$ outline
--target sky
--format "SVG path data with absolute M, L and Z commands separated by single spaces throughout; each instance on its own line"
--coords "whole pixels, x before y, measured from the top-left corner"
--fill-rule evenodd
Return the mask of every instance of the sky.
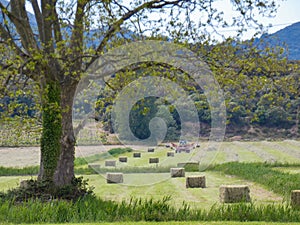
M 278 0 L 275 2 L 278 2 L 280 6 L 278 8 L 276 16 L 273 18 L 259 18 L 262 23 L 266 26 L 270 24 L 274 25 L 272 26 L 274 27 L 269 28 L 268 33 L 270 34 L 282 29 L 294 23 L 299 22 L 300 22 L 300 0 L 286 0 L 284 1 Z M 219 0 L 221 6 L 224 12 L 224 13 L 228 15 L 228 17 L 232 16 L 232 13 L 230 3 L 229 5 L 230 0 Z M 255 32 L 255 31 L 250 29 L 244 36 L 243 39 L 247 39 L 251 37 Z M 225 35 L 228 34 L 230 35 L 230 32 L 226 32 L 226 30 L 225 28 L 225 30 L 221 30 L 221 33 Z M 230 28 L 227 29 L 228 30 L 230 30 Z
M 269 28 L 268 33 L 274 33 L 279 30 L 283 29 L 285 27 L 297 22 L 300 22 L 300 0 L 275 0 L 280 6 L 278 9 L 276 16 L 273 18 L 258 18 L 260 22 L 262 22 L 266 27 L 270 24 L 274 25 L 272 26 L 274 27 Z M 226 18 L 230 18 L 233 16 L 233 12 L 231 8 L 230 0 L 217 0 L 216 3 L 217 4 L 219 9 L 223 11 Z M 219 32 L 227 37 L 231 35 L 232 35 L 232 31 L 236 28 L 228 28 L 226 29 L 219 29 L 218 32 Z M 248 29 L 248 30 L 241 39 L 248 39 L 252 37 L 256 30 L 252 29 Z M 123 2 L 129 2 L 132 0 L 123 0 Z M 31 10 L 27 6 L 28 10 L 32 12 L 32 9 Z
M 277 12 L 277 16 L 275 18 L 267 20 L 267 19 L 265 19 L 266 21 L 264 22 L 268 23 L 270 22 L 275 25 L 270 31 L 270 33 L 273 33 L 287 26 L 297 22 L 300 22 L 300 1 L 298 0 L 287 0 L 285 1 L 280 3 L 281 6 L 279 8 Z

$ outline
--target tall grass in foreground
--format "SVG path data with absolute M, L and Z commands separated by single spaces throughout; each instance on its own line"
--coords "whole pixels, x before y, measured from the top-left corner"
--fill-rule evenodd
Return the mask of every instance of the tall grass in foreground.
M 218 205 L 213 206 L 210 210 L 190 209 L 185 203 L 180 209 L 176 209 L 169 204 L 168 196 L 161 200 L 155 201 L 151 199 L 145 200 L 137 199 L 133 199 L 128 203 L 124 202 L 118 203 L 110 201 L 104 201 L 98 198 L 88 196 L 75 202 L 61 201 L 51 201 L 44 203 L 37 201 L 31 201 L 24 203 L 20 203 L 16 204 L 8 201 L 0 201 L 0 221 L 14 223 L 56 223 L 75 222 L 73 223 L 88 222 L 139 221 L 255 221 L 300 222 L 300 211 L 294 209 L 287 205 L 257 205 L 249 203 L 238 204 Z
M 247 163 L 229 162 L 231 163 L 226 163 L 214 166 L 210 170 L 217 171 L 221 171 L 226 174 L 233 175 L 240 177 L 247 180 L 255 182 L 264 186 L 270 190 L 283 196 L 288 199 L 292 190 L 300 189 L 300 174 L 294 174 L 284 173 L 274 169 L 274 167 L 280 166 L 289 167 L 289 164 L 278 164 L 256 163 Z

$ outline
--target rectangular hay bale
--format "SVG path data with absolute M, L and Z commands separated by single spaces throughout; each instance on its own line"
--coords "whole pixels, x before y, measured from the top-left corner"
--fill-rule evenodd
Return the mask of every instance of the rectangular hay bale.
M 141 153 L 139 152 L 135 152 L 134 154 L 133 152 L 133 157 L 136 158 L 140 158 L 141 157 Z
M 120 156 L 119 158 L 119 162 L 127 162 L 127 160 L 128 160 L 126 156 Z
M 170 170 L 171 176 L 172 178 L 179 177 L 185 177 L 185 169 L 183 168 L 171 168 Z
M 106 175 L 107 183 L 111 184 L 114 183 L 123 183 L 123 173 L 107 173 Z
M 292 190 L 291 195 L 291 203 L 292 207 L 295 207 L 300 208 L 300 190 Z
M 250 194 L 250 190 L 248 186 L 246 185 L 221 185 L 219 189 L 220 197 L 220 202 L 223 203 L 232 203 L 245 202 L 249 202 L 251 201 Z
M 148 148 L 148 152 L 154 152 L 156 150 L 153 148 Z
M 186 179 L 186 188 L 205 188 L 206 186 L 206 180 L 205 176 L 188 176 Z
M 174 157 L 175 156 L 174 152 L 167 152 L 167 157 Z
M 116 160 L 106 160 L 105 162 L 105 166 L 110 167 L 115 167 L 116 165 Z
M 153 163 L 159 163 L 159 158 L 149 158 L 149 162 L 150 164 Z

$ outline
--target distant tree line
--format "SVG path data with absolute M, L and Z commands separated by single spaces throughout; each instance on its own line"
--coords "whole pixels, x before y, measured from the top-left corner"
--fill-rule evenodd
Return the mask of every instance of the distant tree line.
M 214 45 L 204 44 L 189 46 L 188 47 L 198 54 L 210 67 L 219 83 L 224 93 L 226 103 L 227 115 L 227 132 L 231 135 L 239 135 L 248 131 L 253 132 L 253 128 L 286 130 L 285 134 L 295 137 L 299 136 L 300 88 L 299 61 L 289 61 L 285 58 L 283 49 L 266 48 L 262 49 L 256 47 L 260 44 L 249 41 L 237 44 L 234 40 L 228 39 L 226 42 Z M 142 74 L 145 76 L 154 76 L 158 75 L 166 77 L 181 85 L 193 100 L 198 112 L 199 121 L 201 122 L 201 135 L 205 136 L 209 135 L 211 117 L 209 105 L 203 92 L 188 75 L 174 69 L 170 71 L 165 68 L 158 66 L 150 68 L 146 68 L 135 71 L 128 70 L 118 73 L 106 81 L 106 85 L 101 91 L 97 102 L 98 106 L 97 117 L 104 125 L 104 129 L 113 133 L 111 122 L 111 110 L 116 94 L 132 81 Z M 151 119 L 155 117 L 159 117 L 163 118 L 168 126 L 168 132 L 165 140 L 177 140 L 180 134 L 181 122 L 180 117 L 176 109 L 162 98 L 147 98 L 139 100 L 131 110 L 130 117 L 130 127 L 132 131 L 137 137 L 142 139 L 146 138 L 150 135 L 148 126 Z

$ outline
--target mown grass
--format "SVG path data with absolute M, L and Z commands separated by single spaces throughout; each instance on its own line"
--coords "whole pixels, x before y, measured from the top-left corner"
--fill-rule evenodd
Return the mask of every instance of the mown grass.
M 261 163 L 245 163 L 231 162 L 228 163 L 217 165 L 210 168 L 210 170 L 221 171 L 229 175 L 234 175 L 253 182 L 260 184 L 264 186 L 270 190 L 283 196 L 288 199 L 292 190 L 299 189 L 300 179 L 300 174 L 293 174 L 285 173 L 273 168 L 280 167 L 294 167 L 299 164 L 287 164 L 277 163 L 273 164 Z
M 86 162 L 83 158 L 81 162 L 81 158 L 80 157 L 79 160 L 76 160 L 75 165 L 75 174 L 80 175 L 102 174 L 104 174 L 108 172 L 112 172 L 133 173 L 165 173 L 170 171 L 170 167 L 154 167 L 156 166 L 148 167 L 129 167 L 131 166 L 126 167 L 122 167 L 110 168 L 106 167 L 100 168 L 96 170 L 92 168 L 86 166 Z M 27 167 L 20 168 L 16 167 L 0 167 L 0 176 L 16 176 L 33 175 L 37 175 L 39 170 L 39 166 L 31 166 Z M 196 166 L 191 166 L 187 165 L 186 168 L 186 172 L 193 171 L 199 171 L 199 168 L 198 170 L 194 167 Z
M 132 149 L 127 147 L 128 148 L 113 148 L 106 152 L 93 155 L 84 157 L 77 157 L 74 162 L 74 165 L 77 166 L 87 165 L 89 163 L 93 163 L 98 161 L 102 161 L 108 159 L 109 159 L 112 157 L 116 157 L 122 154 L 131 152 L 133 151 Z
M 34 175 L 38 174 L 39 168 L 39 166 L 31 166 L 22 168 L 12 167 L 4 167 L 0 166 L 0 176 L 17 176 L 30 175 Z
M 124 182 L 121 184 L 107 184 L 106 178 L 106 174 L 83 175 L 84 179 L 88 181 L 89 186 L 94 187 L 94 192 L 96 196 L 106 200 L 112 200 L 118 202 L 124 201 L 129 202 L 131 198 L 138 198 L 147 199 L 151 198 L 155 200 L 162 199 L 165 195 L 170 195 L 172 198 L 170 203 L 176 208 L 180 208 L 183 202 L 188 203 L 191 208 L 197 208 L 208 209 L 215 204 L 219 204 L 219 189 L 220 185 L 241 184 L 247 183 L 248 182 L 237 177 L 230 177 L 226 176 L 221 172 L 205 171 L 207 172 L 186 172 L 186 176 L 205 175 L 207 188 L 186 188 L 186 181 L 184 177 L 180 178 L 171 178 L 169 173 L 143 173 L 145 174 L 136 173 L 124 174 Z M 268 192 L 263 189 L 258 185 L 251 183 L 250 185 L 252 201 L 258 204 L 268 204 L 272 203 L 277 204 L 282 204 L 282 198 L 278 195 Z M 21 180 L 32 179 L 32 177 L 0 177 L 0 191 L 7 191 L 12 188 L 19 186 Z
M 149 200 L 133 199 L 129 202 L 124 202 L 118 203 L 111 201 L 106 201 L 90 196 L 88 196 L 75 202 L 63 201 L 51 201 L 44 203 L 32 200 L 25 203 L 16 203 L 8 201 L 0 201 L 0 221 L 14 223 L 81 223 L 104 222 L 149 221 L 249 221 L 282 222 L 300 222 L 300 212 L 287 205 L 257 205 L 249 203 L 216 205 L 208 210 L 196 209 L 190 209 L 187 204 L 183 204 L 181 208 L 177 209 L 170 204 L 168 196 L 160 200 L 147 199 Z
M 185 221 L 184 224 L 189 224 L 189 221 L 253 221 L 282 222 L 300 222 L 300 210 L 294 209 L 286 203 L 284 204 L 261 204 L 257 202 L 242 204 L 216 204 L 212 206 L 205 207 L 198 205 L 197 208 L 188 206 L 188 203 L 181 202 L 175 206 L 174 201 L 168 197 L 162 197 L 164 192 L 160 189 L 169 184 L 172 186 L 175 181 L 179 185 L 176 189 L 184 186 L 184 180 L 170 179 L 166 182 L 159 183 L 160 187 L 156 189 L 157 185 L 154 184 L 146 188 L 154 189 L 156 194 L 162 192 L 157 196 L 148 198 L 144 196 L 141 200 L 134 197 L 129 198 L 117 202 L 106 200 L 105 195 L 100 198 L 96 197 L 87 197 L 75 202 L 65 201 L 51 201 L 44 203 L 32 200 L 26 203 L 21 203 L 15 204 L 12 202 L 0 200 L 0 221 L 15 223 L 80 223 L 128 221 L 128 223 L 134 221 Z M 234 162 L 215 166 L 210 169 L 217 172 L 206 171 L 210 178 L 213 173 L 224 173 L 236 176 L 262 184 L 266 187 L 273 191 L 283 195 L 289 194 L 287 190 L 295 189 L 299 184 L 300 178 L 295 177 L 290 174 L 283 173 L 273 169 L 279 167 L 283 167 L 298 166 L 294 164 L 239 163 L 238 163 Z M 117 192 L 113 187 L 117 187 L 117 185 L 107 187 L 115 195 L 128 194 L 128 190 L 137 191 L 136 187 L 122 186 L 125 191 Z M 196 192 L 189 193 L 186 198 L 205 192 L 216 189 L 219 183 L 213 185 L 208 181 L 209 188 L 202 190 L 191 190 Z M 100 192 L 105 191 L 105 178 L 102 178 L 99 187 Z M 141 193 L 146 191 L 145 187 L 141 187 Z M 140 175 L 136 174 L 136 175 L 140 181 Z M 133 196 L 141 196 L 140 193 Z M 172 196 L 177 198 L 179 194 Z

